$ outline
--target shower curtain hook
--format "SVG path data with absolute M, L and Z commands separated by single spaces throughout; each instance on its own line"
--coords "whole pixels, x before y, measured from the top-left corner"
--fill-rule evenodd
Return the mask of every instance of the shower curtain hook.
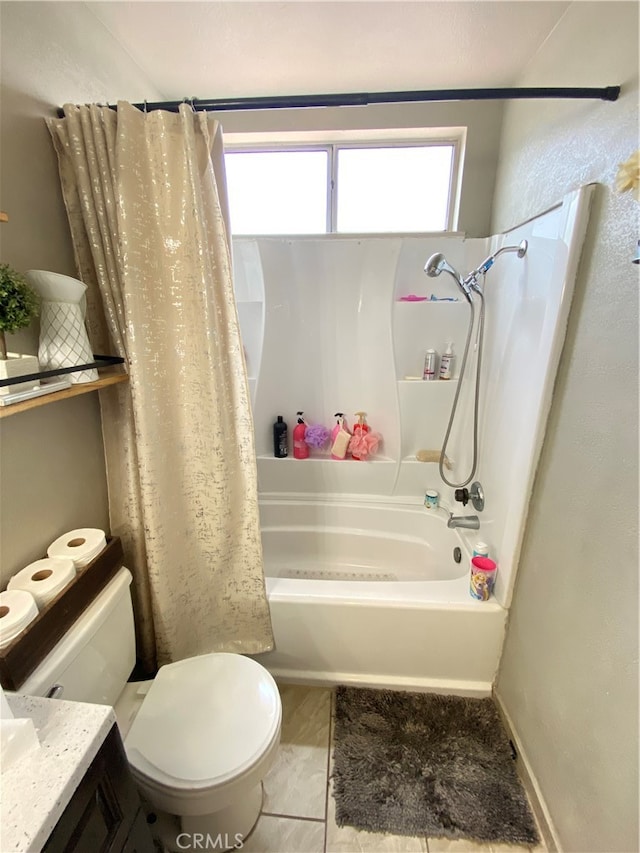
M 147 108 L 147 101 L 148 100 L 144 99 L 143 104 L 143 111 L 145 115 L 146 115 L 148 111 Z

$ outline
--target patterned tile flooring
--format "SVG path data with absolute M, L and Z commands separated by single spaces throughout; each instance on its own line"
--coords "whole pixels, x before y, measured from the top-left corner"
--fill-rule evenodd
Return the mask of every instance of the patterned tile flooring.
M 243 850 L 249 853 L 373 853 L 377 851 L 392 853 L 504 853 L 525 853 L 533 848 L 506 845 L 490 845 L 444 839 L 397 836 L 368 833 L 348 827 L 337 827 L 334 816 L 334 800 L 331 793 L 332 713 L 333 690 L 326 688 L 279 684 L 283 707 L 283 718 L 280 750 L 275 763 L 265 780 L 263 812 L 254 830 L 244 843 Z M 534 853 L 544 853 L 545 847 L 538 846 Z

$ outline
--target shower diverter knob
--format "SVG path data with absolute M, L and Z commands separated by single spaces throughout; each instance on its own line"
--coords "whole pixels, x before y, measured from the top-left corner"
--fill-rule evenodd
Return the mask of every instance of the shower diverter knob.
M 470 489 L 464 488 L 455 490 L 455 500 L 462 503 L 465 507 L 470 499 L 474 508 L 477 512 L 483 511 L 485 502 L 484 501 L 484 495 L 481 483 L 476 481 L 472 484 Z
M 467 488 L 455 489 L 455 499 L 457 502 L 461 502 L 465 507 L 469 500 L 469 491 Z

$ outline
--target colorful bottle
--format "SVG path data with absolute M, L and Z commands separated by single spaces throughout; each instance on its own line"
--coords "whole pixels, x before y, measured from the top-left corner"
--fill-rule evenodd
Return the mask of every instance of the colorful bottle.
M 431 381 L 436 379 L 437 357 L 437 352 L 433 349 L 428 349 L 425 356 L 423 375 L 423 380 Z
M 297 424 L 293 431 L 293 455 L 295 459 L 307 459 L 309 456 L 309 447 L 305 440 L 305 436 L 307 427 L 302 417 L 303 413 L 304 412 L 300 411 L 296 413 L 298 417 Z
M 453 343 L 448 341 L 447 347 L 441 358 L 439 376 L 439 380 L 449 380 L 453 378 L 453 368 L 455 357 L 452 350 Z
M 275 458 L 286 458 L 288 455 L 288 430 L 287 425 L 283 420 L 283 416 L 278 415 L 277 420 L 273 427 L 274 455 Z
M 424 500 L 424 506 L 428 509 L 436 509 L 439 504 L 439 493 L 434 490 L 426 490 Z
M 332 431 L 331 436 L 331 459 L 342 460 L 345 458 L 350 438 L 350 433 L 348 432 L 347 425 L 343 413 L 336 413 L 337 422 Z
M 489 557 L 489 547 L 486 543 L 482 541 L 477 541 L 474 546 L 472 556 L 474 557 L 478 556 L 485 557 Z
M 358 422 L 354 425 L 353 430 L 353 435 L 356 436 L 358 434 L 364 434 L 370 432 L 370 426 L 366 422 L 366 412 L 357 412 L 355 413 L 358 418 Z M 352 458 L 355 460 L 360 461 L 361 457 L 355 453 L 352 452 Z

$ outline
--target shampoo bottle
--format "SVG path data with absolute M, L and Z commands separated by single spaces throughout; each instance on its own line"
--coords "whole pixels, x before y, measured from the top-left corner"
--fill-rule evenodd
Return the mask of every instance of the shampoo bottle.
M 283 420 L 283 416 L 278 415 L 277 420 L 273 427 L 274 453 L 274 458 L 286 458 L 288 455 L 288 430 L 287 425 Z
M 307 459 L 309 456 L 309 447 L 305 440 L 306 429 L 306 425 L 302 417 L 303 413 L 304 412 L 300 411 L 296 413 L 298 417 L 297 424 L 293 431 L 293 454 L 295 459 Z
M 453 368 L 455 357 L 452 350 L 453 343 L 448 341 L 446 349 L 442 356 L 440 365 L 439 378 L 441 380 L 450 380 L 453 376 Z

